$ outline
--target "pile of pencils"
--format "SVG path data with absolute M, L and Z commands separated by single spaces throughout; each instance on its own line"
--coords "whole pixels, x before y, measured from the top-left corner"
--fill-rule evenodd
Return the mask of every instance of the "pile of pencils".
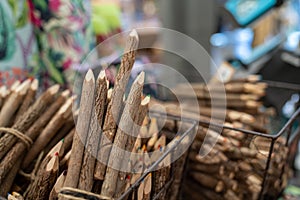
M 26 80 L 21 83 L 16 81 L 9 90 L 4 86 L 0 88 L 0 196 L 16 199 L 36 200 L 49 199 L 74 199 L 74 195 L 79 194 L 91 195 L 95 198 L 102 199 L 113 199 L 121 197 L 165 151 L 167 143 L 174 139 L 172 132 L 175 128 L 175 123 L 169 123 L 167 135 L 162 131 L 163 127 L 158 125 L 156 118 L 147 118 L 150 96 L 143 96 L 144 72 L 140 73 L 132 84 L 129 94 L 124 98 L 127 85 L 135 58 L 138 41 L 138 36 L 135 30 L 129 34 L 119 70 L 115 80 L 114 88 L 110 88 L 104 69 L 100 73 L 96 79 L 92 69 L 86 73 L 82 84 L 80 99 L 75 96 L 71 96 L 69 90 L 59 92 L 59 86 L 55 85 L 37 96 L 38 80 Z M 169 154 L 158 166 L 156 172 L 149 172 L 145 178 L 126 198 L 137 199 L 149 199 L 155 196 L 159 199 L 165 199 L 169 196 L 174 199 L 176 192 L 168 193 L 165 186 L 171 179 L 171 159 Z M 178 182 L 168 188 L 179 188 L 184 164 L 185 159 L 179 159 L 174 169 L 177 173 L 174 178 Z M 74 103 L 79 101 L 79 108 L 75 108 Z M 73 191 L 73 195 L 64 193 L 69 190 Z
M 286 139 L 281 137 L 276 140 L 273 151 L 271 155 L 270 167 L 268 171 L 266 180 L 263 179 L 270 151 L 271 139 L 238 131 L 212 126 L 201 122 L 211 122 L 229 127 L 255 131 L 268 134 L 269 118 L 274 112 L 271 110 L 261 110 L 262 103 L 260 99 L 264 96 L 267 85 L 259 81 L 259 77 L 255 75 L 250 76 L 242 79 L 234 79 L 224 83 L 194 84 L 190 85 L 194 92 L 190 93 L 190 86 L 186 85 L 180 85 L 175 89 L 177 97 L 183 99 L 182 104 L 174 103 L 161 103 L 166 109 L 169 114 L 187 117 L 192 119 L 199 120 L 199 127 L 194 141 L 193 141 L 189 155 L 189 162 L 187 170 L 187 178 L 183 185 L 185 195 L 192 199 L 257 199 L 264 188 L 264 195 L 276 197 L 286 185 L 291 172 L 287 164 L 287 154 Z M 192 99 L 196 97 L 196 103 L 192 104 Z

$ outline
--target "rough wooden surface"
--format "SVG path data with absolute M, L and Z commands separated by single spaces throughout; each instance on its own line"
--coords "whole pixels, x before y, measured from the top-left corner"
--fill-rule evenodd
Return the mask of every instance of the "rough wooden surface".
M 1 181 L 0 186 L 1 184 L 0 191 L 0 196 L 6 196 L 13 184 L 13 182 L 15 179 L 15 177 L 19 170 L 22 160 L 23 159 L 20 159 L 16 161 L 9 174 L 7 174 L 7 176 Z
M 74 127 L 75 126 L 73 117 L 71 114 L 64 124 L 55 135 L 47 145 L 45 149 L 44 150 L 45 153 L 48 153 L 51 148 L 62 139 L 66 139 L 70 133 L 70 132 Z M 68 151 L 72 144 L 73 136 L 72 134 L 70 146 L 67 147 Z
M 5 85 L 4 85 L 0 87 L 0 112 L 2 108 L 5 101 L 6 97 L 10 91 L 9 91 Z
M 59 160 L 58 155 L 54 155 L 56 156 L 53 156 L 46 166 L 44 170 L 43 169 L 37 178 L 36 183 L 35 185 L 27 196 L 26 199 L 31 200 L 41 200 L 48 199 L 51 189 L 55 183 L 56 179 L 58 175 L 59 169 Z
M 98 170 L 100 170 L 102 175 L 105 174 L 106 167 L 109 156 L 111 150 L 111 146 L 115 136 L 117 127 L 117 124 L 122 113 L 123 98 L 125 91 L 135 59 L 136 51 L 139 42 L 137 33 L 134 29 L 129 35 L 126 44 L 125 52 L 122 58 L 120 68 L 117 75 L 114 88 L 112 92 L 111 99 L 108 105 L 107 112 L 104 120 L 102 137 L 100 145 L 101 152 L 100 155 L 105 162 L 98 163 Z
M 130 152 L 132 152 L 141 126 L 146 115 L 148 111 L 148 106 L 150 99 L 151 98 L 147 97 L 142 100 L 140 107 L 139 105 L 139 107 L 138 111 L 134 117 L 133 121 L 134 123 L 133 128 L 132 126 L 132 131 L 128 137 L 125 147 L 125 151 Z M 126 184 L 126 176 L 131 174 L 127 172 L 124 172 L 121 170 L 118 175 L 116 191 L 115 197 L 119 197 L 125 192 Z M 124 170 L 131 172 L 132 172 L 133 168 L 131 168 L 130 163 L 127 159 L 123 159 L 122 166 L 129 166 Z
M 140 106 L 141 102 L 141 97 L 143 89 L 144 81 L 144 72 L 142 72 L 136 79 L 132 85 L 128 98 L 126 102 L 124 110 L 122 114 L 112 149 L 109 159 L 109 167 L 107 167 L 105 178 L 102 187 L 101 194 L 109 197 L 113 197 L 116 191 L 116 186 L 118 175 L 118 170 L 121 166 L 124 153 L 125 145 L 129 134 L 131 133 L 133 125 L 133 121 L 134 117 L 138 111 L 138 107 Z
M 98 149 L 98 145 L 100 142 L 101 127 L 104 116 L 104 113 L 107 95 L 107 91 L 108 89 L 106 76 L 105 71 L 101 71 L 97 80 L 95 104 L 95 108 L 93 109 L 92 114 L 90 126 L 85 147 L 84 155 L 81 168 L 79 181 L 78 188 L 89 192 L 92 190 L 94 182 L 94 176 L 95 166 Z
M 64 185 L 64 187 L 72 187 L 76 188 L 78 185 L 80 174 L 80 172 L 84 150 L 84 146 L 86 142 L 87 135 L 88 133 L 92 109 L 93 107 L 95 87 L 95 80 L 93 72 L 89 70 L 86 75 L 84 80 L 83 85 L 80 104 L 80 108 L 77 122 L 76 127 L 76 131 L 73 138 L 72 153 L 70 158 L 68 171 Z
M 152 191 L 154 196 L 158 195 L 158 194 L 162 189 L 165 185 L 169 179 L 170 173 L 170 167 L 171 159 L 169 154 L 158 166 L 158 168 L 154 173 L 153 180 L 154 186 Z M 163 150 L 166 146 L 166 136 L 164 135 L 162 135 L 156 142 L 154 146 L 154 150 L 159 152 L 163 153 Z M 166 190 L 163 190 L 158 197 L 158 199 L 165 199 L 166 194 Z M 152 155 L 151 159 L 153 162 L 153 164 L 156 160 L 156 155 Z
M 73 129 L 69 131 L 69 133 L 65 136 L 63 140 L 64 140 L 64 146 L 66 151 L 69 151 L 71 149 L 74 135 L 75 133 L 75 128 L 73 128 Z
M 54 94 L 58 93 L 59 86 L 54 86 L 50 88 L 42 95 L 38 99 L 29 109 L 25 114 L 26 118 L 21 118 L 13 127 L 19 131 L 23 132 L 29 128 L 29 130 L 25 132 L 27 136 L 34 140 L 39 132 L 49 120 L 52 117 L 53 113 L 52 109 L 54 109 L 54 112 L 59 108 L 63 101 L 64 101 L 65 97 L 60 98 L 61 103 L 57 100 L 40 118 L 41 113 L 39 112 L 43 112 L 50 103 L 54 100 Z M 26 150 L 26 146 L 21 140 L 14 146 L 12 145 L 19 139 L 7 134 L 0 139 L 1 143 L 0 145 L 2 149 L 6 154 L 4 158 L 1 160 L 0 171 L 0 185 L 2 180 L 9 171 L 14 164 L 24 152 Z
M 58 198 L 58 194 L 59 192 L 63 187 L 65 180 L 67 172 L 68 171 L 63 171 L 65 172 L 62 172 L 60 176 L 57 179 L 51 191 L 49 196 L 49 200 L 56 200 Z
M 4 105 L 1 110 L 0 115 L 0 127 L 5 127 L 9 125 L 15 113 L 19 107 L 22 103 L 30 85 L 30 80 L 28 79 L 25 81 L 19 86 L 16 89 L 12 91 L 12 93 L 5 102 Z
M 102 75 L 101 72 L 100 72 L 97 83 L 99 89 L 98 90 L 96 98 L 95 107 L 97 116 L 98 124 L 102 127 L 104 120 L 105 116 L 105 111 L 107 107 L 107 105 L 111 98 L 111 92 L 112 90 L 105 89 L 103 85 L 101 80 L 102 78 L 101 77 L 105 75 L 103 70 Z M 101 145 L 102 141 L 101 135 L 100 139 L 100 143 L 98 144 L 97 157 L 96 163 L 94 171 L 94 178 L 97 180 L 103 180 L 104 178 L 105 170 L 104 172 L 105 167 L 102 162 L 103 162 L 103 150 Z M 102 132 L 104 130 L 101 130 L 101 134 Z M 105 95 L 107 96 L 102 96 Z
M 57 132 L 64 124 L 71 115 L 72 113 L 72 104 L 73 100 L 74 99 L 70 98 L 65 103 L 58 111 L 55 115 L 50 121 L 40 134 L 25 157 L 23 163 L 23 167 L 26 168 L 37 156 L 41 150 L 43 150 L 55 135 Z
M 21 105 L 16 114 L 16 118 L 14 119 L 14 123 L 15 122 L 23 115 L 33 102 L 34 102 L 36 93 L 38 88 L 38 80 L 36 79 L 34 79 L 31 84 L 29 89 Z

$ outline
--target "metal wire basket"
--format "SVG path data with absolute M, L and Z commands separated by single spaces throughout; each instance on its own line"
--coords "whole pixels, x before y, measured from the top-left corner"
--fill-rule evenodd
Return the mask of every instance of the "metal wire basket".
M 168 148 L 162 154 L 151 166 L 147 168 L 141 176 L 137 179 L 135 183 L 131 185 L 126 192 L 121 195 L 118 199 L 125 199 L 136 192 L 140 184 L 144 181 L 148 174 L 152 172 L 154 173 L 158 166 L 168 155 L 172 155 L 175 149 L 178 149 L 179 144 L 184 140 L 190 143 L 195 135 L 197 122 L 196 120 L 174 116 L 163 113 L 155 112 L 150 112 L 148 116 L 158 118 L 157 122 L 161 119 L 171 121 L 174 126 L 171 128 L 174 130 L 170 130 L 170 127 L 165 129 L 169 132 L 168 133 L 167 138 L 169 139 Z M 187 158 L 188 150 L 175 161 L 171 165 L 170 174 L 169 179 L 159 192 L 155 194 L 151 194 L 151 199 L 177 199 L 180 195 L 180 188 L 184 173 L 184 169 Z M 106 199 L 110 199 L 100 195 L 76 189 L 70 188 L 64 188 L 60 191 L 59 196 L 64 196 L 70 199 L 91 199 L 95 200 Z M 178 128 L 184 124 L 183 128 Z M 168 191 L 172 190 L 172 192 Z
M 297 144 L 300 137 L 300 129 L 295 126 L 297 118 L 300 116 L 300 109 L 299 107 L 283 126 L 278 131 L 273 134 L 270 134 L 238 128 L 231 127 L 221 124 L 199 120 L 199 127 L 208 127 L 215 128 L 219 130 L 223 130 L 221 137 L 225 129 L 238 132 L 244 135 L 243 143 L 248 143 L 248 145 L 259 153 L 252 158 L 247 158 L 241 150 L 239 155 L 243 158 L 233 158 L 228 161 L 227 162 L 231 162 L 233 169 L 229 170 L 236 170 L 234 176 L 238 176 L 232 178 L 237 185 L 236 190 L 243 189 L 239 186 L 248 181 L 247 179 L 254 174 L 259 176 L 259 180 L 255 182 L 259 185 L 256 188 L 257 193 L 253 195 L 249 193 L 243 196 L 238 196 L 238 199 L 277 199 L 281 194 L 288 182 L 289 176 L 291 176 L 291 162 L 293 162 L 294 152 L 292 154 L 292 149 L 294 149 Z M 192 183 L 196 183 L 189 180 L 193 178 L 192 175 L 188 175 L 183 185 L 186 186 L 185 195 L 192 192 L 196 192 L 194 198 L 207 198 L 203 195 L 208 187 L 200 184 L 193 187 Z M 300 91 L 300 87 L 293 85 L 292 89 L 290 84 L 272 83 L 272 88 L 283 88 L 292 91 Z M 224 199 L 228 188 L 228 183 L 225 183 L 225 189 L 223 190 L 217 187 L 218 192 L 214 192 L 215 196 L 207 199 Z M 247 159 L 247 164 L 252 168 L 247 170 L 249 170 L 247 175 L 243 175 L 239 167 L 239 163 Z M 188 171 L 192 170 L 191 164 L 192 166 L 194 160 L 190 159 L 188 163 Z M 198 168 L 198 170 L 204 174 L 212 173 Z M 254 162 L 258 156 L 262 162 L 258 163 Z M 244 188 L 245 190 L 249 190 L 250 185 L 247 184 L 248 188 Z M 216 149 L 216 154 L 220 152 L 220 150 Z M 233 174 L 227 174 L 227 178 Z M 219 165 L 226 163 L 224 160 L 224 163 L 220 163 Z M 232 180 L 229 177 L 227 181 Z M 211 176 L 215 178 L 215 174 Z M 189 189 L 190 185 L 193 189 Z M 228 197 L 225 199 L 233 199 Z M 201 189 L 202 186 L 204 190 Z

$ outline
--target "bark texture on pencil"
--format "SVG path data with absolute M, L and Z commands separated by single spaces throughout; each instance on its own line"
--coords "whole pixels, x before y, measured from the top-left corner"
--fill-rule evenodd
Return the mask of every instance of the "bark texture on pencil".
M 30 87 L 30 80 L 28 79 L 25 81 L 14 90 L 12 92 L 6 101 L 0 113 L 0 127 L 5 127 L 9 125 L 12 119 L 12 118 L 19 107 L 22 103 L 23 99 L 27 92 L 29 87 Z
M 21 105 L 16 114 L 15 122 L 23 115 L 33 102 L 34 102 L 36 93 L 38 88 L 38 84 L 39 84 L 37 79 L 34 79 L 31 84 L 29 89 Z
M 50 119 L 56 112 L 59 108 L 65 101 L 69 94 L 69 91 L 65 91 L 55 100 L 47 110 L 47 112 L 44 112 L 30 128 L 26 131 L 26 135 L 32 139 L 34 141 L 42 129 L 50 120 Z M 0 181 L 8 173 L 18 160 L 20 160 L 21 156 L 25 153 L 26 149 L 26 145 L 22 141 L 18 141 L 12 148 L 5 156 L 1 161 L 0 164 Z M 11 171 L 10 174 L 14 174 Z M 16 173 L 14 173 L 15 177 Z
M 84 147 L 89 129 L 90 119 L 94 101 L 95 84 L 95 80 L 93 72 L 89 70 L 86 75 L 83 84 L 80 104 L 80 108 L 77 122 L 76 127 L 76 131 L 73 138 L 72 152 L 69 163 L 69 167 L 66 179 L 64 185 L 66 187 L 71 187 L 76 188 L 78 185 L 84 150 Z
M 152 175 L 150 172 L 145 178 L 141 184 L 140 185 L 138 189 L 137 198 L 139 200 L 150 200 L 151 195 L 152 183 Z
M 103 83 L 103 79 L 107 79 L 105 77 L 105 71 L 101 71 L 99 75 L 97 82 L 98 90 L 96 97 L 95 107 L 97 120 L 100 127 L 102 127 L 103 122 L 105 118 L 105 112 L 107 105 L 107 104 L 110 100 L 111 96 L 110 97 L 111 93 L 112 90 L 108 90 Z M 97 158 L 94 171 L 94 178 L 97 180 L 103 180 L 104 178 L 104 173 L 105 173 L 103 169 L 105 167 L 102 162 L 103 162 L 103 153 L 102 155 L 103 150 L 101 145 L 102 143 L 102 135 L 101 135 L 99 144 L 96 146 L 98 147 L 97 154 Z M 102 134 L 103 129 L 102 131 L 101 129 L 101 134 Z
M 148 111 L 148 106 L 150 99 L 150 97 L 145 97 L 142 101 L 137 113 L 136 114 L 133 119 L 134 125 L 133 124 L 131 135 L 128 135 L 128 138 L 125 147 L 125 151 L 128 152 L 132 152 L 134 147 L 135 142 L 144 119 Z M 117 184 L 115 197 L 119 197 L 125 192 L 126 182 L 126 176 L 131 174 L 123 171 L 123 170 L 130 171 L 130 172 L 134 169 L 130 167 L 131 159 L 130 159 L 129 163 L 127 159 L 124 159 L 121 166 L 124 167 L 122 166 L 126 167 L 124 169 L 120 171 L 117 180 Z
M 54 185 L 59 171 L 59 160 L 58 155 L 54 155 L 56 156 L 53 156 L 46 166 L 45 169 L 40 172 L 38 177 L 37 178 L 36 183 L 35 185 L 27 196 L 26 199 L 31 200 L 41 200 L 48 199 L 51 191 L 51 189 Z
M 23 133 L 36 121 L 45 110 L 48 106 L 48 105 L 52 103 L 55 97 L 55 95 L 58 91 L 60 86 L 56 85 L 51 87 L 39 97 L 37 101 L 28 109 L 26 113 L 24 113 L 23 117 L 18 120 L 14 125 L 12 128 L 17 130 Z M 4 136 L 0 138 L 0 158 L 2 158 L 10 151 L 13 146 L 18 140 L 17 138 L 11 135 L 7 134 L 4 135 Z M 7 171 L 0 169 L 0 182 L 1 184 L 1 180 L 4 176 L 4 175 Z M 30 137 L 28 133 L 27 136 L 29 136 Z
M 124 153 L 125 145 L 129 134 L 131 133 L 133 125 L 133 121 L 134 117 L 138 111 L 137 109 L 140 105 L 144 82 L 144 72 L 141 73 L 136 79 L 132 85 L 124 110 L 122 114 L 112 149 L 109 159 L 109 166 L 106 171 L 106 173 L 101 192 L 102 195 L 110 197 L 113 197 L 116 191 L 116 186 L 118 175 L 118 170 L 121 166 Z
M 82 163 L 78 188 L 90 192 L 92 189 L 94 181 L 94 173 L 98 147 L 99 141 L 100 143 L 101 126 L 103 118 L 107 95 L 107 81 L 105 71 L 101 71 L 97 80 L 96 93 L 96 97 L 94 101 L 95 107 L 92 112 L 92 114 L 90 126 L 85 147 L 84 155 Z
M 15 177 L 19 170 L 22 160 L 23 159 L 20 159 L 15 162 L 17 163 L 14 163 L 14 165 L 10 171 L 10 173 L 8 173 L 6 177 L 2 180 L 1 179 L 0 187 L 1 185 L 0 190 L 0 196 L 5 196 L 10 190 L 12 186 L 15 179 Z
M 6 86 L 4 85 L 0 87 L 0 112 L 5 101 L 6 97 L 7 96 L 9 92 Z
M 48 153 L 50 149 L 62 139 L 66 139 L 66 137 L 70 137 L 67 135 L 70 135 L 70 131 L 74 128 L 75 125 L 73 115 L 70 115 L 66 121 L 65 121 L 63 125 L 51 140 L 47 145 L 45 149 L 44 150 L 45 153 Z M 71 141 L 70 146 L 69 146 L 65 148 L 69 150 L 71 147 L 73 138 L 73 134 L 70 139 L 71 139 Z
M 41 150 L 43 150 L 55 135 L 57 132 L 64 124 L 71 115 L 72 113 L 72 104 L 73 100 L 74 99 L 70 98 L 65 103 L 58 111 L 40 134 L 34 143 L 32 148 L 29 151 L 25 157 L 23 163 L 23 168 L 26 168 L 37 156 Z
M 63 171 L 59 177 L 57 179 L 49 195 L 49 200 L 56 200 L 58 198 L 58 194 L 59 192 L 63 187 L 66 177 L 67 171 Z
M 126 42 L 125 52 L 122 58 L 120 68 L 117 75 L 114 88 L 112 92 L 111 99 L 108 105 L 107 111 L 104 122 L 103 128 L 103 132 L 100 146 L 101 152 L 101 160 L 107 161 L 103 163 L 99 163 L 97 169 L 101 171 L 101 175 L 103 178 L 106 168 L 106 166 L 111 148 L 112 143 L 116 134 L 117 124 L 122 112 L 123 98 L 125 91 L 135 59 L 136 52 L 138 45 L 139 39 L 136 30 L 130 31 L 130 33 Z

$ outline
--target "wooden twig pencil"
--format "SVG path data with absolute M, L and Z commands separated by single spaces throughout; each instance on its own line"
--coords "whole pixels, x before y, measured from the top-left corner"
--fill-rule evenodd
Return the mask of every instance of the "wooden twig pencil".
M 261 80 L 262 77 L 259 75 L 247 75 L 246 77 L 236 78 L 231 79 L 228 83 L 239 82 L 246 82 L 255 83 Z
M 169 180 L 170 172 L 170 166 L 171 162 L 170 158 L 170 154 L 158 165 L 159 169 L 157 169 L 154 173 L 153 180 L 154 184 L 153 191 L 154 196 L 157 195 L 167 182 L 168 178 Z M 153 149 L 159 152 L 159 154 L 155 155 L 155 153 L 153 154 L 151 158 L 152 162 L 155 162 L 156 158 L 157 155 L 161 155 L 163 152 L 164 147 L 165 149 L 166 143 L 166 136 L 164 135 L 162 135 L 156 142 Z M 165 199 L 166 194 L 166 190 L 162 191 L 164 192 L 161 192 L 158 198 L 159 199 Z
M 107 161 L 108 161 L 110 150 L 111 152 L 111 146 L 115 136 L 118 122 L 122 112 L 121 111 L 123 103 L 123 98 L 125 91 L 135 59 L 136 52 L 138 45 L 139 39 L 136 30 L 130 31 L 130 33 L 126 42 L 125 53 L 122 58 L 120 68 L 117 75 L 114 88 L 112 92 L 111 99 L 108 105 L 103 127 L 102 139 L 100 144 L 99 149 L 101 149 L 101 157 L 106 159 L 104 163 L 99 163 L 100 166 L 96 169 L 102 171 L 102 173 L 105 173 Z
M 123 152 L 118 149 L 124 149 L 126 144 L 127 139 L 132 130 L 134 117 L 138 111 L 138 107 L 140 106 L 141 102 L 141 97 L 143 89 L 144 83 L 144 72 L 141 72 L 135 80 L 132 86 L 126 102 L 124 110 L 122 114 L 112 149 L 109 159 L 109 167 L 107 168 L 105 178 L 102 187 L 101 194 L 109 197 L 113 197 L 116 191 L 116 185 L 119 172 L 118 170 L 122 164 L 123 156 L 124 152 Z
M 6 86 L 1 86 L 0 89 L 0 112 L 1 110 L 3 105 L 5 101 L 6 97 L 8 93 Z
M 71 129 L 73 130 L 70 130 L 68 134 L 63 138 L 64 142 L 64 146 L 66 151 L 69 151 L 71 149 L 74 135 L 75 133 L 75 128 Z
M 41 150 L 45 148 L 48 143 L 54 136 L 57 132 L 63 125 L 72 113 L 72 106 L 73 98 L 69 98 L 65 103 L 59 110 L 47 125 L 38 137 L 29 151 L 25 157 L 23 161 L 22 167 L 25 168 L 34 160 Z
M 145 178 L 143 181 L 140 185 L 138 189 L 137 198 L 139 200 L 150 200 L 151 191 L 152 187 L 152 175 L 150 172 Z
M 62 158 L 65 152 L 65 148 L 64 144 L 65 146 L 64 140 L 62 140 L 56 144 L 48 153 L 45 157 L 43 161 L 43 163 L 45 159 L 46 161 L 46 163 L 57 153 L 60 160 Z M 48 157 L 48 161 L 47 159 Z
M 106 77 L 105 70 L 102 70 L 99 74 L 98 78 L 97 79 L 96 98 L 95 99 L 95 108 L 99 125 L 102 126 L 104 118 L 105 109 L 106 101 L 107 103 L 107 98 L 109 98 L 108 90 L 109 86 L 107 83 L 107 79 Z
M 208 175 L 204 173 L 198 172 L 190 172 L 191 177 L 200 184 L 217 192 L 221 192 L 224 188 L 224 185 L 222 184 L 220 183 L 222 182 L 212 176 Z M 221 188 L 217 187 L 219 186 L 222 185 L 222 187 Z
M 96 93 L 96 97 L 94 101 L 95 108 L 92 112 L 92 114 L 90 126 L 85 147 L 86 147 L 84 153 L 80 175 L 79 183 L 77 188 L 90 192 L 92 189 L 94 181 L 94 173 L 97 153 L 100 140 L 101 127 L 104 116 L 104 112 L 105 108 L 108 87 L 105 72 L 103 69 L 100 73 L 97 79 Z
M 104 82 L 106 81 L 106 76 L 105 71 L 101 71 L 97 80 L 97 91 L 95 103 L 96 116 L 98 121 L 98 124 L 101 129 L 104 119 L 105 111 L 108 101 L 109 96 L 111 93 L 109 94 L 108 91 L 113 91 L 108 89 Z M 104 154 L 102 154 L 102 150 L 100 144 L 98 144 L 97 157 L 96 163 L 94 171 L 94 178 L 97 180 L 103 180 L 104 178 L 105 171 L 103 171 L 103 165 L 101 162 L 103 158 L 100 157 Z M 100 138 L 100 143 L 101 143 L 102 140 L 100 136 Z
M 44 152 L 47 153 L 48 153 L 51 148 L 62 139 L 65 139 L 70 133 L 70 132 L 74 127 L 75 126 L 73 116 L 71 115 L 66 121 L 63 126 L 59 130 L 47 145 L 44 149 Z M 69 144 L 71 145 L 67 147 L 65 147 L 69 150 L 70 146 L 71 147 L 72 142 Z M 73 134 L 71 137 L 71 140 L 73 139 Z
M 7 101 L 9 97 L 13 92 L 14 91 L 20 86 L 21 82 L 18 80 L 14 82 L 8 90 L 7 88 L 6 98 L 4 100 L 3 104 Z
M 10 90 L 11 92 L 9 94 L 13 91 L 19 86 L 20 86 L 21 82 L 18 80 L 17 80 L 11 85 Z
M 36 174 L 37 177 L 39 177 L 43 172 L 50 161 L 53 157 L 57 156 L 59 160 L 60 159 L 63 157 L 65 151 L 64 148 L 64 143 L 62 139 L 60 142 L 53 147 L 47 155 L 46 155 L 38 166 L 35 166 L 36 169 L 35 169 L 34 169 L 32 173 Z M 32 192 L 31 190 L 38 186 L 35 184 L 37 184 L 37 182 L 35 178 L 32 184 L 31 182 L 29 193 L 30 192 Z M 28 194 L 27 192 L 26 197 Z M 35 170 L 37 171 L 35 172 L 34 172 Z
M 230 101 L 233 100 L 237 101 L 238 100 L 242 101 L 253 100 L 258 100 L 265 94 L 262 92 L 260 92 L 256 94 L 249 93 L 251 94 L 239 93 L 226 93 L 222 91 L 208 91 L 202 90 L 204 91 L 198 90 L 193 91 L 189 91 L 193 89 L 188 90 L 184 90 L 180 88 L 176 89 L 175 88 L 175 92 L 176 96 L 180 96 L 183 98 L 187 99 L 191 99 L 195 98 L 203 100 L 217 99 Z
M 42 173 L 39 174 L 42 176 L 38 177 L 38 178 L 36 186 L 38 186 L 32 190 L 32 193 L 27 195 L 27 199 L 31 200 L 41 200 L 48 199 L 49 197 L 49 195 L 58 175 L 59 169 L 59 160 L 58 155 L 54 155 L 46 166 Z
M 128 135 L 128 138 L 125 147 L 125 151 L 129 152 L 133 152 L 133 150 L 137 136 L 138 136 L 139 130 L 148 111 L 148 106 L 150 99 L 150 97 L 146 96 L 142 101 L 140 107 L 139 105 L 139 110 L 136 114 L 133 119 L 134 125 L 133 125 L 131 135 Z M 121 171 L 120 171 L 118 176 L 117 187 L 115 197 L 120 197 L 125 190 L 126 186 L 126 177 L 128 173 Z M 126 171 L 133 170 L 130 165 L 130 161 L 129 163 L 127 159 L 124 159 L 122 165 L 123 166 L 128 166 L 128 170 L 127 168 Z
M 28 131 L 26 131 L 26 135 L 32 139 L 32 140 L 36 140 L 35 139 L 50 119 L 64 102 L 68 96 L 70 92 L 69 91 L 65 91 L 58 97 L 56 101 L 52 104 L 51 105 L 47 111 L 30 127 Z M 19 141 L 8 153 L 3 159 L 0 163 L 0 180 L 7 173 L 19 158 L 25 151 L 26 150 L 26 146 L 23 141 Z
M 21 104 L 25 95 L 26 95 L 27 91 L 30 86 L 30 80 L 28 79 L 25 81 L 13 91 L 12 90 L 12 94 L 9 96 L 1 110 L 0 115 L 0 127 L 4 127 L 10 124 L 10 122 L 13 116 Z
M 67 172 L 68 171 L 63 171 L 59 177 L 57 179 L 51 191 L 49 196 L 49 200 L 56 200 L 58 198 L 58 194 L 59 192 L 63 187 L 65 180 Z
M 68 171 L 64 185 L 64 187 L 71 187 L 76 188 L 78 185 L 80 174 L 80 172 L 84 150 L 84 145 L 85 145 L 90 123 L 91 114 L 93 106 L 94 100 L 95 84 L 95 80 L 93 72 L 89 70 L 86 75 L 83 84 L 80 104 L 80 108 L 77 122 L 76 126 L 76 130 L 73 138 L 72 149 L 72 153 L 70 158 Z
M 36 79 L 34 79 L 31 84 L 25 97 L 19 109 L 16 114 L 15 122 L 21 117 L 31 105 L 34 101 L 35 97 L 38 87 L 38 80 Z
M 148 140 L 147 145 L 147 151 L 151 151 L 155 144 L 158 138 L 158 132 L 157 119 L 155 118 L 151 118 L 150 127 L 149 126 L 148 136 L 152 137 Z
M 48 106 L 48 105 L 52 103 L 55 97 L 55 95 L 58 91 L 59 90 L 59 86 L 58 85 L 54 85 L 41 95 L 38 99 L 24 114 L 13 126 L 12 128 L 17 130 L 23 133 L 24 132 L 34 123 L 45 110 Z M 4 158 L 3 157 L 12 147 L 18 140 L 15 136 L 9 134 L 5 134 L 4 136 L 0 138 L 0 159 Z M 0 183 L 1 181 L 1 171 L 0 169 Z
M 15 162 L 17 163 L 14 163 L 14 167 L 10 170 L 10 174 L 9 172 L 6 177 L 1 181 L 0 186 L 1 184 L 0 191 L 0 196 L 6 196 L 12 186 L 15 179 L 15 177 L 19 170 L 22 160 L 23 159 L 20 159 Z
M 50 119 L 56 112 L 65 101 L 69 94 L 69 91 L 65 91 L 57 98 L 55 102 L 53 102 L 47 111 L 40 116 L 34 124 L 30 127 L 28 131 L 26 131 L 26 135 L 32 139 L 33 140 L 36 138 L 42 129 L 48 122 Z M 19 141 L 18 143 L 13 146 L 13 147 L 7 154 L 0 163 L 0 182 L 3 177 L 7 174 L 17 161 L 18 160 L 19 160 L 21 155 L 26 151 L 26 146 L 23 141 Z
M 66 170 L 70 159 L 71 154 L 72 152 L 70 151 L 72 150 L 68 151 L 60 161 L 60 169 L 61 171 Z

